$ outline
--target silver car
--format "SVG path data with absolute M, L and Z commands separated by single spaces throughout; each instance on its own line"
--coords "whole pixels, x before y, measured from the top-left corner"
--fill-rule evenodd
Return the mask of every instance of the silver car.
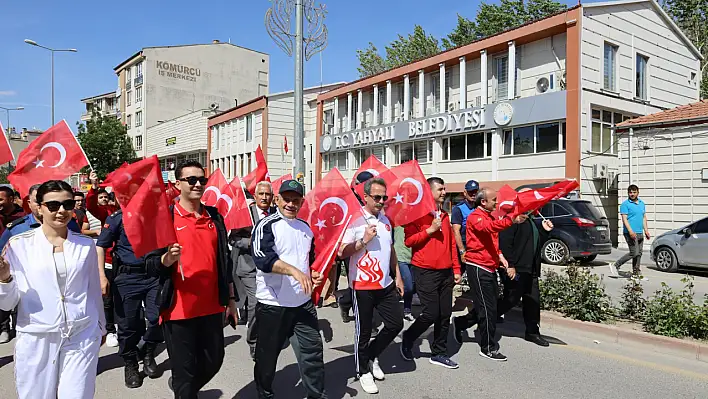
M 672 230 L 662 234 L 655 238 L 651 246 L 651 259 L 655 261 L 657 268 L 662 271 L 671 272 L 677 271 L 679 267 L 688 266 L 702 268 L 708 268 L 708 217 L 680 228 Z

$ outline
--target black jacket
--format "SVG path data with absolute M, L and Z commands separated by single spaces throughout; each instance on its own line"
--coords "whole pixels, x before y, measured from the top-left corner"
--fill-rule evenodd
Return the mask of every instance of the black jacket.
M 500 249 L 511 267 L 515 268 L 517 272 L 526 273 L 532 273 L 533 276 L 540 277 L 541 269 L 541 249 L 548 238 L 548 234 L 538 222 L 536 225 L 539 235 L 538 243 L 534 249 L 533 225 L 531 224 L 536 222 L 530 217 L 526 222 L 519 224 L 515 224 L 499 233 L 499 237 Z
M 219 213 L 217 209 L 213 207 L 205 206 L 205 210 L 207 211 L 214 223 L 217 229 L 217 258 L 218 278 L 219 302 L 221 306 L 227 306 L 230 298 L 230 292 L 229 287 L 233 282 L 232 265 L 229 254 L 229 250 L 227 242 L 227 234 L 223 218 Z M 167 248 L 163 248 L 152 252 L 147 255 L 145 260 L 147 269 L 149 275 L 157 276 L 160 278 L 161 286 L 157 301 L 161 311 L 169 309 L 172 305 L 174 301 L 174 286 L 172 280 L 173 267 L 179 267 L 176 265 L 169 267 L 162 266 L 161 257 L 167 252 Z M 174 217 L 174 206 L 170 206 L 170 210 Z M 238 295 L 234 289 L 234 295 L 238 301 Z
M 258 223 L 260 216 L 260 209 L 255 205 L 251 205 L 249 209 L 251 213 L 252 220 L 256 221 L 254 226 L 250 226 L 238 229 L 231 230 L 229 237 L 229 243 L 232 247 L 231 253 L 231 257 L 234 267 L 234 272 L 237 277 L 255 277 L 256 271 L 256 267 L 251 255 L 251 239 L 252 231 Z M 267 214 L 271 215 L 278 211 L 276 207 L 270 207 Z

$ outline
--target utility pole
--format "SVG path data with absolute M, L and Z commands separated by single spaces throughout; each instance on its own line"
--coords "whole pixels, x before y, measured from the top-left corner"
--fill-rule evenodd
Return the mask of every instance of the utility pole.
M 316 5 L 314 0 L 271 0 L 272 6 L 266 13 L 265 22 L 266 30 L 277 45 L 289 56 L 294 56 L 295 66 L 294 81 L 294 148 L 293 152 L 294 160 L 293 174 L 300 182 L 304 184 L 305 168 L 304 145 L 304 62 L 324 50 L 327 44 L 327 28 L 324 22 L 327 12 L 324 5 Z M 295 12 L 295 34 L 292 33 L 292 20 L 293 8 Z
M 77 52 L 77 50 L 73 48 L 67 49 L 56 49 L 44 46 L 39 44 L 33 40 L 29 39 L 25 39 L 24 42 L 30 45 L 34 46 L 50 51 L 51 55 L 51 113 L 52 125 L 56 124 L 55 123 L 55 119 L 54 96 L 54 52 Z

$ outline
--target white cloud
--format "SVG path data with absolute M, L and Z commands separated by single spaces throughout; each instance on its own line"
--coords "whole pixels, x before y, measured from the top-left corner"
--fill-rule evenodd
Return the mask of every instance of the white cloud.
M 6 90 L 4 91 L 0 91 L 0 96 L 13 96 L 17 94 L 15 91 L 10 90 Z

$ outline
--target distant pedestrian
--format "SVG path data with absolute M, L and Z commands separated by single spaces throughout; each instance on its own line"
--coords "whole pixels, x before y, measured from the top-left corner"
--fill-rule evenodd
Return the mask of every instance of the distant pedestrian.
M 411 322 L 415 321 L 412 311 L 413 298 L 415 291 L 415 287 L 411 269 L 412 251 L 410 248 L 405 245 L 405 231 L 403 226 L 394 227 L 394 247 L 398 261 L 399 269 L 404 286 L 403 301 L 403 315 L 404 319 Z
M 646 208 L 645 204 L 639 197 L 639 187 L 633 184 L 628 187 L 628 199 L 621 204 L 620 211 L 623 224 L 624 237 L 627 243 L 629 251 L 614 263 L 610 265 L 610 271 L 613 276 L 619 276 L 619 268 L 631 259 L 633 268 L 632 271 L 633 276 L 645 280 L 649 280 L 645 277 L 641 276 L 641 270 L 640 265 L 642 254 L 644 238 L 650 239 L 650 236 L 646 214 Z

